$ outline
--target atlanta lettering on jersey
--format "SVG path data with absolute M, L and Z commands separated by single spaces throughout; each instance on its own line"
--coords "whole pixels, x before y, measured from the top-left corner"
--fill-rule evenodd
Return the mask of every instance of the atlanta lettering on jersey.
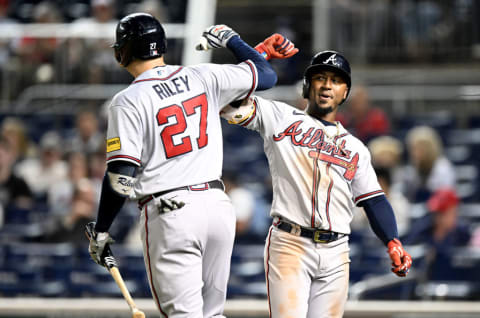
M 160 98 L 162 99 L 177 95 L 182 93 L 186 91 L 190 91 L 189 81 L 188 76 L 184 75 L 186 76 L 181 76 L 175 77 L 166 81 L 161 82 L 158 84 L 152 86 L 152 87 Z
M 277 135 L 278 136 L 273 136 L 274 141 L 279 141 L 288 136 L 290 136 L 292 144 L 296 146 L 305 147 L 318 150 L 338 156 L 347 158 L 348 160 L 350 157 L 351 151 L 344 149 L 345 141 L 342 141 L 340 146 L 335 145 L 324 140 L 324 132 L 321 128 L 314 129 L 316 128 L 310 127 L 305 133 L 299 126 L 303 123 L 302 119 L 293 123 L 289 126 L 282 132 Z M 301 136 L 299 137 L 297 141 L 297 136 Z
M 278 142 L 288 136 L 290 137 L 290 141 L 294 146 L 310 148 L 316 151 L 309 151 L 309 156 L 316 159 L 339 166 L 346 169 L 344 176 L 347 180 L 352 180 L 357 170 L 357 166 L 359 158 L 358 152 L 351 158 L 351 151 L 344 148 L 347 141 L 343 140 L 338 147 L 336 144 L 330 143 L 324 140 L 325 133 L 322 129 L 310 127 L 304 132 L 299 126 L 303 123 L 302 119 L 293 123 L 276 136 L 272 136 L 274 141 Z M 342 135 L 335 137 L 335 139 L 341 138 Z M 351 159 L 350 161 L 344 159 Z

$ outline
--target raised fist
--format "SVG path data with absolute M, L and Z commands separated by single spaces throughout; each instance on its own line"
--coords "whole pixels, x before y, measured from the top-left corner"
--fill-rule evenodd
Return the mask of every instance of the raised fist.
M 277 33 L 275 33 L 256 46 L 255 50 L 264 56 L 267 60 L 272 59 L 282 59 L 289 58 L 294 55 L 299 51 L 292 42 L 282 35 Z

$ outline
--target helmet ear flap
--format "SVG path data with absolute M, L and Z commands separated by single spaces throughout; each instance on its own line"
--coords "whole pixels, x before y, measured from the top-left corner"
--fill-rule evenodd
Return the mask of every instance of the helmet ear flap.
M 309 97 L 310 85 L 310 81 L 305 77 L 304 76 L 303 83 L 302 91 L 302 95 L 304 98 L 308 98 Z
M 132 47 L 132 42 L 127 42 L 120 48 L 115 48 L 115 57 L 118 63 L 119 63 L 124 67 L 128 66 L 132 60 L 133 56 Z

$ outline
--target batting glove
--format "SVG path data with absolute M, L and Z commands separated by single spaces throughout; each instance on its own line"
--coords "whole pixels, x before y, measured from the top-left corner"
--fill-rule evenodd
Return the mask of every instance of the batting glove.
M 255 49 L 258 52 L 268 60 L 272 59 L 282 59 L 289 58 L 299 52 L 299 51 L 292 42 L 285 37 L 280 34 L 275 33 L 256 46 Z
M 412 264 L 412 258 L 404 249 L 401 242 L 395 238 L 389 242 L 387 246 L 388 248 L 388 253 L 392 261 L 392 272 L 401 277 L 405 277 L 407 275 Z
M 90 241 L 89 246 L 89 253 L 92 259 L 98 264 L 105 267 L 105 263 L 101 260 L 105 250 L 109 244 L 113 244 L 115 241 L 111 237 L 108 232 L 96 232 L 94 229 L 95 222 L 91 222 L 86 226 L 90 228 L 86 230 L 88 231 L 87 236 L 89 236 Z
M 223 24 L 221 25 L 214 25 L 209 27 L 203 32 L 199 42 L 196 47 L 197 50 L 205 50 L 224 47 L 225 48 L 230 39 L 235 36 L 240 36 L 229 27 Z
M 160 201 L 160 203 L 158 207 L 160 213 L 163 213 L 170 212 L 181 208 L 186 205 L 185 204 L 184 202 L 178 201 L 171 199 L 167 199 L 161 198 Z

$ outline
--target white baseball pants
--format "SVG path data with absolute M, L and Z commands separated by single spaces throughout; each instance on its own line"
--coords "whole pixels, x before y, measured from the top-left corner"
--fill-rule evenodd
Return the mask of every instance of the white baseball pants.
M 162 196 L 186 203 L 183 208 L 168 213 L 159 213 L 157 209 L 160 197 L 150 201 L 143 207 L 140 220 L 143 224 L 141 236 L 143 242 L 144 258 L 147 272 L 153 297 L 163 317 L 174 318 L 187 318 L 222 317 L 226 296 L 226 292 L 230 269 L 230 264 L 235 232 L 235 213 L 229 197 L 220 189 L 211 189 L 204 191 L 196 191 L 184 190 L 170 192 Z
M 348 235 L 330 243 L 316 243 L 312 239 L 298 236 L 281 230 L 272 225 L 267 236 L 264 256 L 269 307 L 271 318 L 332 318 L 342 317 L 348 294 L 349 274 L 349 258 Z

